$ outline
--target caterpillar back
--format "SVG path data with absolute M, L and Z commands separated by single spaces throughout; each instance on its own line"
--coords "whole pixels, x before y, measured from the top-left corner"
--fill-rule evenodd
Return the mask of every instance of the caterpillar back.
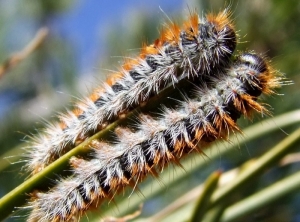
M 27 168 L 34 174 L 38 172 L 83 141 L 117 119 L 122 114 L 126 113 L 144 102 L 148 101 L 150 97 L 157 95 L 165 86 L 171 84 L 175 85 L 179 79 L 185 78 L 196 79 L 200 78 L 204 81 L 203 76 L 219 74 L 223 72 L 218 72 L 227 67 L 229 63 L 230 57 L 234 50 L 237 42 L 235 31 L 229 16 L 228 9 L 216 15 L 210 14 L 204 18 L 200 19 L 196 13 L 191 14 L 181 29 L 176 23 L 170 23 L 169 26 L 162 31 L 160 37 L 152 44 L 148 46 L 143 46 L 138 57 L 126 60 L 118 72 L 114 74 L 107 80 L 105 84 L 96 89 L 91 95 L 83 99 L 74 105 L 75 109 L 67 112 L 59 116 L 60 122 L 56 123 L 50 123 L 39 135 L 34 135 L 28 146 L 28 161 Z

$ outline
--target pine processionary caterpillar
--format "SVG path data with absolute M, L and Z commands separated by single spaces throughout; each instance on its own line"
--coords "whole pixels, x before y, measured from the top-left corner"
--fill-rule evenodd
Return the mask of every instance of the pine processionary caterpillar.
M 38 193 L 30 204 L 32 211 L 27 221 L 69 221 L 73 218 L 82 216 L 85 211 L 100 204 L 103 200 L 111 198 L 125 187 L 134 186 L 149 174 L 157 177 L 157 170 L 161 170 L 170 163 L 177 163 L 184 154 L 194 150 L 203 152 L 202 142 L 206 143 L 221 139 L 226 139 L 231 131 L 239 130 L 236 121 L 242 115 L 249 117 L 252 111 L 263 113 L 268 111 L 256 100 L 260 94 L 273 94 L 273 89 L 281 85 L 281 80 L 263 57 L 253 53 L 243 53 L 233 62 L 229 62 L 226 69 L 217 71 L 216 75 L 209 76 L 206 82 L 199 81 L 191 93 L 174 108 L 164 108 L 159 117 L 154 117 L 144 113 L 139 114 L 138 129 L 120 127 L 115 130 L 117 141 L 113 143 L 94 141 L 91 146 L 93 150 L 93 157 L 90 161 L 73 157 L 71 161 L 74 171 L 74 175 L 66 179 L 61 179 L 56 186 L 46 193 Z
M 91 135 L 115 120 L 122 114 L 127 112 L 137 106 L 141 103 L 146 101 L 152 96 L 158 94 L 160 90 L 168 84 L 176 84 L 180 78 L 200 77 L 203 75 L 210 75 L 214 69 L 220 69 L 228 64 L 229 59 L 235 48 L 236 44 L 236 34 L 230 20 L 228 10 L 225 10 L 217 15 L 210 14 L 200 20 L 199 16 L 195 12 L 190 16 L 181 29 L 174 23 L 172 23 L 162 31 L 160 37 L 151 45 L 142 47 L 139 57 L 133 59 L 129 59 L 124 63 L 119 72 L 113 74 L 109 80 L 101 87 L 97 89 L 87 98 L 75 104 L 75 109 L 59 116 L 60 122 L 55 124 L 49 123 L 49 127 L 45 129 L 38 135 L 34 136 L 29 146 L 27 169 L 34 174 L 40 171 L 55 160 Z

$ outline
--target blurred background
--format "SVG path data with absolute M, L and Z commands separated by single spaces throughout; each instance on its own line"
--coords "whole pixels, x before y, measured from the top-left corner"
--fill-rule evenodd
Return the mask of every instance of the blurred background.
M 147 1 L 137 0 L 124 1 L 70 0 L 55 1 L 51 0 L 35 1 L 0 0 L 0 65 L 12 55 L 25 47 L 42 27 L 48 27 L 49 33 L 39 48 L 14 67 L 6 72 L 0 79 L 0 163 L 10 165 L 0 172 L 0 198 L 22 182 L 27 176 L 20 168 L 23 163 L 15 163 L 19 160 L 10 156 L 21 157 L 24 150 L 20 148 L 27 135 L 33 134 L 48 121 L 54 120 L 57 112 L 62 111 L 78 97 L 82 97 L 92 91 L 93 87 L 100 83 L 121 64 L 123 56 L 132 56 L 138 54 L 142 42 L 151 43 L 157 38 L 163 23 L 167 21 L 167 16 L 179 22 L 186 18 L 190 9 L 197 8 L 199 14 L 223 10 L 230 3 L 214 0 L 210 1 L 158 0 Z M 230 5 L 234 21 L 240 40 L 237 50 L 241 51 L 249 49 L 263 54 L 270 58 L 275 69 L 285 74 L 295 84 L 283 87 L 277 92 L 285 96 L 268 97 L 267 103 L 271 104 L 273 116 L 300 108 L 300 2 L 296 0 L 283 1 L 279 0 L 262 1 L 258 0 L 249 0 L 239 1 L 231 0 Z M 242 145 L 235 156 L 223 156 L 215 162 L 209 163 L 203 171 L 189 176 L 189 180 L 170 190 L 176 193 L 200 183 L 213 171 L 219 168 L 226 170 L 238 165 L 242 162 L 263 152 L 260 147 L 268 148 L 277 141 L 282 140 L 299 125 L 283 129 L 279 129 L 273 134 Z M 300 221 L 300 203 L 299 192 L 253 215 L 242 219 L 244 221 Z M 300 169 L 297 162 L 289 166 L 272 171 L 257 186 L 263 186 Z M 169 202 L 173 194 L 169 193 L 160 199 L 155 199 L 145 204 L 142 216 L 149 216 Z M 6 219 L 8 221 L 23 221 L 23 217 Z M 245 128 L 251 121 L 242 120 L 240 124 Z M 254 118 L 254 122 L 261 119 Z

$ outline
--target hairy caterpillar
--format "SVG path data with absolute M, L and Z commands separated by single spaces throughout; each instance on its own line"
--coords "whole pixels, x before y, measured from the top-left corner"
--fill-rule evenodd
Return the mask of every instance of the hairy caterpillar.
M 122 114 L 127 112 L 137 106 L 141 103 L 146 101 L 152 96 L 159 93 L 160 90 L 168 84 L 176 84 L 180 78 L 198 77 L 211 74 L 213 69 L 220 69 L 228 64 L 229 59 L 235 48 L 236 44 L 236 34 L 230 20 L 228 9 L 216 15 L 209 14 L 204 18 L 200 19 L 196 13 L 192 13 L 181 29 L 174 23 L 172 23 L 162 31 L 160 37 L 151 45 L 143 47 L 138 57 L 133 59 L 128 59 L 120 69 L 120 71 L 112 75 L 103 86 L 97 89 L 87 98 L 75 104 L 75 109 L 59 116 L 60 123 L 51 124 L 38 135 L 34 136 L 29 146 L 28 160 L 27 167 L 34 174 L 40 171 L 55 160 L 93 134 L 115 120 Z
M 253 53 L 243 53 L 224 70 L 217 70 L 215 75 L 211 75 L 205 83 L 200 81 L 199 86 L 195 86 L 194 93 L 183 100 L 177 108 L 165 108 L 158 119 L 147 114 L 140 114 L 139 119 L 138 129 L 134 130 L 130 128 L 118 128 L 114 131 L 118 139 L 114 144 L 95 140 L 92 146 L 94 152 L 92 160 L 85 160 L 74 157 L 71 161 L 74 171 L 74 175 L 68 179 L 63 179 L 52 189 L 46 193 L 38 193 L 29 205 L 33 209 L 27 221 L 69 221 L 75 217 L 81 217 L 85 211 L 100 204 L 104 200 L 112 197 L 126 186 L 130 185 L 134 186 L 149 174 L 157 176 L 156 170 L 162 170 L 169 162 L 177 163 L 184 154 L 194 150 L 203 152 L 202 142 L 206 143 L 221 139 L 226 139 L 230 132 L 239 130 L 236 121 L 242 115 L 249 117 L 252 111 L 263 113 L 268 111 L 256 101 L 260 94 L 272 94 L 274 88 L 281 86 L 281 80 L 263 58 Z

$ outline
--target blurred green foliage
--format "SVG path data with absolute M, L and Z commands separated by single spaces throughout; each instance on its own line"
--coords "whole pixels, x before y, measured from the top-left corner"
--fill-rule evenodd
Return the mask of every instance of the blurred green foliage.
M 0 95 L 9 95 L 11 102 L 10 111 L 0 118 L 0 156 L 19 144 L 25 136 L 43 126 L 43 118 L 47 120 L 51 119 L 55 112 L 63 109 L 64 104 L 69 100 L 67 95 L 60 96 L 54 91 L 62 89 L 66 92 L 75 92 L 77 71 L 74 57 L 77 53 L 71 43 L 50 34 L 41 48 L 35 52 L 27 59 L 8 73 L 0 81 Z M 285 1 L 277 0 L 264 1 L 258 0 L 249 0 L 241 1 L 231 0 L 230 4 L 236 28 L 239 32 L 240 41 L 237 51 L 253 50 L 263 54 L 270 58 L 275 69 L 285 74 L 288 79 L 293 81 L 294 85 L 284 86 L 277 93 L 285 96 L 275 96 L 267 99 L 267 103 L 271 105 L 273 114 L 277 115 L 300 107 L 300 1 L 294 0 Z M 1 2 L 0 15 L 0 61 L 1 64 L 11 53 L 20 49 L 33 37 L 37 29 L 46 24 L 48 19 L 71 8 L 73 4 L 69 1 L 30 1 L 26 0 L 15 9 L 4 8 L 6 4 Z M 133 8 L 128 15 L 122 19 L 125 23 L 112 24 L 110 30 L 106 31 L 107 35 L 106 58 L 99 58 L 100 63 L 94 66 L 114 69 L 122 59 L 109 57 L 117 55 L 124 56 L 137 54 L 143 41 L 149 43 L 153 42 L 157 37 L 162 26 L 162 21 L 167 20 L 166 16 L 161 12 L 153 14 Z M 245 144 L 241 144 L 241 148 L 236 152 L 236 156 L 221 156 L 219 161 L 211 163 L 202 171 L 189 176 L 187 180 L 170 189 L 168 195 L 163 195 L 148 202 L 143 213 L 148 216 L 174 200 L 175 195 L 200 183 L 213 171 L 221 166 L 226 169 L 240 165 L 246 159 L 260 155 L 266 149 L 277 143 L 299 126 L 294 126 L 289 128 L 281 130 Z M 299 221 L 300 213 L 292 210 L 299 206 L 299 192 L 292 197 L 286 197 L 281 201 L 263 209 L 255 215 L 243 219 L 243 221 L 288 221 Z M 183 4 L 180 11 L 168 16 L 177 21 L 189 13 L 189 9 L 197 8 L 199 12 L 205 13 L 211 11 L 217 12 L 228 5 L 222 1 L 198 1 L 194 0 Z M 0 196 L 2 196 L 23 181 L 26 176 L 20 170 L 21 164 L 15 164 L 0 173 Z M 299 162 L 288 166 L 274 169 L 252 187 L 245 191 L 244 195 L 262 187 L 291 173 L 299 170 Z M 40 112 L 29 115 L 31 109 L 41 100 L 46 105 L 46 109 L 36 109 Z M 250 125 L 251 121 L 243 120 L 239 122 L 243 126 Z M 15 31 L 12 27 L 20 28 L 23 32 Z M 100 69 L 96 75 L 103 75 Z M 11 10 L 19 15 L 10 14 Z M 259 117 L 253 120 L 260 121 Z M 20 150 L 19 155 L 24 151 Z M 15 36 L 10 36 L 11 32 Z
M 55 90 L 62 89 L 66 92 L 74 90 L 75 79 L 77 74 L 75 64 L 73 46 L 67 42 L 54 35 L 50 32 L 47 38 L 39 48 L 31 54 L 26 59 L 10 70 L 0 79 L 0 122 L 0 156 L 7 152 L 12 150 L 32 133 L 36 133 L 36 129 L 44 126 L 43 119 L 49 119 L 57 110 L 61 110 L 63 101 L 66 101 L 66 96 L 60 96 Z M 71 6 L 70 1 L 61 1 L 65 3 L 49 1 L 25 1 L 20 4 L 16 1 L 0 1 L 0 64 L 4 63 L 11 55 L 23 49 L 33 38 L 38 30 L 47 24 L 51 18 L 65 10 Z M 0 173 L 0 196 L 2 196 L 24 181 L 27 176 L 21 169 L 23 163 L 16 163 L 23 158 L 24 149 L 18 149 L 13 155 L 18 158 L 13 159 L 9 156 L 0 160 L 2 162 L 15 163 Z

